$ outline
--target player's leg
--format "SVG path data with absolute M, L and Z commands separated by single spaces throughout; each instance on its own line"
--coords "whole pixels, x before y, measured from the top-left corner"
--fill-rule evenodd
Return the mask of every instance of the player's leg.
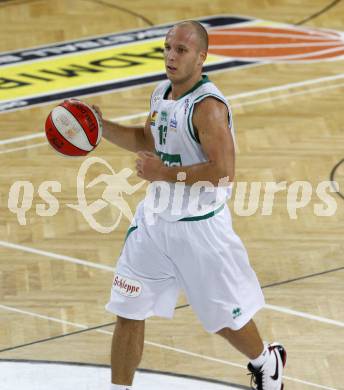
M 113 336 L 111 354 L 111 374 L 112 384 L 132 386 L 132 384 L 135 372 L 140 363 L 143 351 L 144 341 L 144 337 L 145 321 L 139 320 L 130 320 L 122 317 L 118 317 Z
M 173 265 L 158 245 L 163 240 L 158 236 L 163 231 L 163 227 L 158 224 L 151 227 L 146 226 L 145 222 L 137 211 L 132 225 L 129 229 L 124 246 L 116 267 L 116 271 L 111 290 L 111 297 L 106 307 L 108 311 L 118 316 L 118 321 L 113 335 L 111 361 L 112 369 L 112 381 L 111 390 L 124 390 L 131 389 L 130 384 L 132 383 L 136 368 L 139 364 L 143 351 L 145 319 L 152 316 L 172 318 L 179 292 L 179 286 L 175 277 Z M 157 237 L 157 242 L 153 239 Z
M 181 284 L 186 293 L 189 302 L 207 331 L 211 333 L 218 333 L 225 338 L 236 348 L 250 359 L 249 369 L 254 375 L 258 390 L 282 390 L 282 374 L 286 356 L 283 346 L 273 344 L 264 346 L 258 331 L 252 319 L 257 311 L 264 307 L 264 298 L 257 278 L 251 266 L 245 249 L 240 239 L 232 230 L 229 212 L 226 208 L 222 212 L 209 219 L 179 223 L 175 233 L 170 236 L 171 253 L 167 253 L 171 258 L 173 252 Z M 197 236 L 197 246 L 194 243 Z
M 229 343 L 239 351 L 246 356 L 251 360 L 258 358 L 264 350 L 264 345 L 257 328 L 253 320 L 251 320 L 240 329 L 235 331 L 227 327 L 220 330 L 216 333 L 226 339 Z
M 282 376 L 283 368 L 286 362 L 286 353 L 282 345 L 276 343 L 268 345 L 264 345 L 262 341 L 257 328 L 253 320 L 251 320 L 239 330 L 233 330 L 229 328 L 224 328 L 217 332 L 217 334 L 223 337 L 234 347 L 249 358 L 250 362 L 248 368 L 252 375 L 252 384 L 256 386 L 255 389 L 260 390 L 279 390 L 283 389 Z

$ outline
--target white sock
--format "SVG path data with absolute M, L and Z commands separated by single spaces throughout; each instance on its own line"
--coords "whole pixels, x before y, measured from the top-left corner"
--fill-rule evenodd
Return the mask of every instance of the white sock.
M 254 368 L 258 369 L 258 368 L 262 367 L 268 358 L 270 354 L 268 349 L 267 346 L 264 346 L 264 350 L 263 351 L 256 359 L 250 360 L 250 362 Z
M 131 390 L 132 388 L 131 386 L 125 385 L 121 385 L 111 384 L 110 389 L 108 390 Z

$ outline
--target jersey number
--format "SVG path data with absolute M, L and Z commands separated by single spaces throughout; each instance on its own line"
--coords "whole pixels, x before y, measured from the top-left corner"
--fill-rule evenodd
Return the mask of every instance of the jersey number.
M 159 144 L 161 145 L 166 144 L 166 140 L 167 130 L 168 127 L 166 126 L 160 125 L 158 129 L 159 131 Z

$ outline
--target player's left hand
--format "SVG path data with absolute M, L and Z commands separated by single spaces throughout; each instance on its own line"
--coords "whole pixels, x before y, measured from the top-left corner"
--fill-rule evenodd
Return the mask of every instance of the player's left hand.
M 145 151 L 141 151 L 137 153 L 138 157 L 136 161 L 136 166 L 137 176 L 151 182 L 154 181 L 163 180 L 163 171 L 165 166 L 159 157 L 155 154 L 151 152 Z

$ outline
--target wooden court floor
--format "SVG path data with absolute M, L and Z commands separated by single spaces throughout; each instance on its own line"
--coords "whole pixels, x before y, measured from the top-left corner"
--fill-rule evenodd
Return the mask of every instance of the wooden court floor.
M 256 212 L 248 216 L 240 215 L 240 195 L 230 201 L 235 228 L 247 247 L 251 262 L 263 287 L 267 305 L 255 318 L 264 339 L 281 341 L 288 351 L 288 363 L 285 372 L 285 388 L 294 390 L 323 389 L 344 389 L 344 206 L 344 198 L 327 190 L 337 210 L 329 216 L 317 216 L 314 211 L 321 202 L 316 191 L 319 183 L 330 180 L 331 171 L 344 192 L 344 164 L 338 164 L 344 157 L 344 59 L 312 61 L 268 61 L 252 66 L 218 71 L 208 74 L 232 104 L 238 146 L 236 182 L 285 182 L 288 189 L 297 182 L 307 182 L 311 191 L 307 204 L 291 216 L 287 208 L 288 190 L 276 193 L 271 215 L 263 215 L 264 183 Z M 56 102 L 26 109 L 0 113 L 0 359 L 23 359 L 108 364 L 114 317 L 103 309 L 108 298 L 113 272 L 129 222 L 124 217 L 117 228 L 108 235 L 93 230 L 81 216 L 65 205 L 76 202 L 76 175 L 83 159 L 60 158 L 39 135 L 43 130 L 45 118 Z M 216 15 L 242 15 L 269 21 L 339 31 L 344 42 L 344 2 L 327 0 L 281 1 L 246 0 L 229 2 L 224 0 L 183 2 L 141 0 L 123 1 L 12 0 L 0 2 L 0 53 L 93 36 L 141 28 L 187 19 Z M 172 321 L 155 318 L 147 320 L 146 343 L 141 367 L 226 381 L 247 386 L 246 359 L 220 339 L 204 331 L 182 295 Z M 132 124 L 143 124 L 154 82 L 146 85 L 89 96 L 83 100 L 101 107 L 106 117 Z M 26 225 L 20 225 L 16 215 L 8 209 L 9 190 L 15 181 L 31 181 L 34 189 L 32 206 L 26 213 Z M 118 172 L 125 168 L 135 169 L 135 156 L 104 141 L 91 155 L 104 159 Z M 52 217 L 38 216 L 34 208 L 43 201 L 38 194 L 40 183 L 50 180 L 61 182 L 61 192 L 55 194 L 59 204 L 58 213 Z M 133 210 L 146 191 L 143 187 L 126 199 Z M 99 220 L 105 223 L 116 217 L 116 209 L 99 214 Z M 95 187 L 89 194 L 90 201 L 101 197 L 101 187 Z M 140 182 L 133 173 L 129 180 L 132 185 Z M 99 166 L 92 175 L 101 173 Z

